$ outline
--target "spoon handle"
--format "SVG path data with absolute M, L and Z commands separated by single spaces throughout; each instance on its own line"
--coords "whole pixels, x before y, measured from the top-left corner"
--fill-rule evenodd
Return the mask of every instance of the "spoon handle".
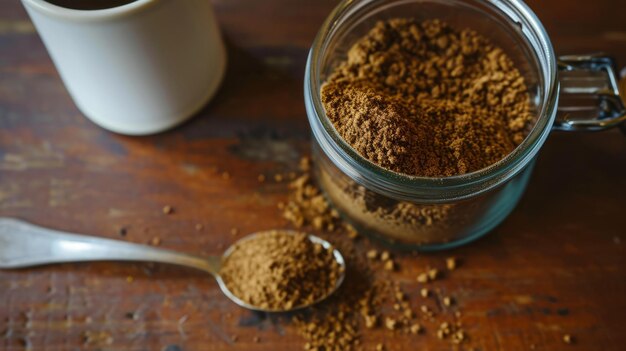
M 217 256 L 210 256 L 205 258 L 147 246 L 122 241 L 68 233 L 41 227 L 19 220 L 8 218 L 0 218 L 0 268 L 20 268 L 57 263 L 95 261 L 135 261 L 158 262 L 185 266 L 202 270 L 217 276 L 219 272 L 221 258 Z

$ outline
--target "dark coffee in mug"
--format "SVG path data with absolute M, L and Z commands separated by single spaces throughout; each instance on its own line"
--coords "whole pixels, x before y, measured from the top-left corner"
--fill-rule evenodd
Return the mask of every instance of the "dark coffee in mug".
M 98 10 L 112 8 L 127 4 L 137 0 L 44 0 L 50 3 L 58 6 L 67 8 L 71 9 L 84 10 Z

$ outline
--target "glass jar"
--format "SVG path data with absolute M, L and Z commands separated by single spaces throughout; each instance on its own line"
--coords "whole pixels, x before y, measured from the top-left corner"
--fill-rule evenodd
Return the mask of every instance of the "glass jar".
M 471 241 L 490 231 L 508 216 L 523 194 L 529 179 L 537 153 L 552 130 L 600 130 L 623 124 L 626 119 L 624 105 L 619 95 L 613 62 L 604 56 L 570 56 L 557 59 L 547 33 L 535 15 L 521 0 L 343 0 L 325 21 L 312 46 L 305 70 L 305 105 L 313 136 L 313 150 L 314 172 L 321 188 L 340 213 L 359 230 L 384 239 L 401 247 L 427 251 L 451 248 Z M 506 52 L 524 76 L 537 117 L 535 125 L 526 138 L 514 151 L 500 161 L 479 171 L 450 177 L 432 178 L 411 176 L 390 171 L 380 167 L 359 155 L 337 132 L 326 115 L 320 97 L 321 86 L 337 65 L 346 58 L 348 50 L 356 40 L 363 36 L 379 21 L 399 17 L 410 17 L 420 20 L 438 18 L 457 28 L 470 28 L 489 39 Z

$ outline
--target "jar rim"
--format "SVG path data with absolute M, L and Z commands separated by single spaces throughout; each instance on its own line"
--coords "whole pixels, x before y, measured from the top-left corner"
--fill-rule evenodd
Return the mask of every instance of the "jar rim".
M 417 198 L 429 202 L 443 202 L 472 197 L 496 187 L 517 174 L 533 159 L 545 141 L 555 120 L 559 86 L 556 59 L 548 34 L 536 15 L 524 2 L 516 0 L 473 0 L 485 4 L 516 22 L 525 34 L 524 40 L 538 60 L 542 76 L 546 80 L 541 86 L 544 96 L 538 110 L 535 124 L 523 142 L 501 160 L 487 167 L 473 172 L 446 177 L 422 177 L 399 173 L 384 168 L 363 157 L 343 139 L 327 116 L 320 96 L 322 63 L 326 47 L 341 26 L 341 20 L 355 13 L 360 8 L 380 0 L 342 0 L 326 19 L 314 40 L 306 64 L 304 85 L 306 110 L 314 137 L 336 166 L 358 183 L 371 189 L 400 200 L 413 200 Z M 416 2 L 421 0 L 393 0 L 397 3 Z

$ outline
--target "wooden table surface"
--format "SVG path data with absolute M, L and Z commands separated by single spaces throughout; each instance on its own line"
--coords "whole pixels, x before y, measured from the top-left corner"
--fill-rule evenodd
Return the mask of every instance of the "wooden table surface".
M 295 170 L 300 156 L 308 152 L 310 136 L 303 103 L 302 82 L 306 53 L 318 27 L 337 1 L 253 0 L 214 0 L 214 4 L 228 45 L 229 63 L 226 79 L 217 96 L 198 116 L 175 130 L 149 137 L 127 137 L 106 132 L 85 119 L 72 102 L 19 1 L 0 1 L 0 215 L 20 218 L 54 228 L 141 243 L 160 237 L 162 247 L 198 254 L 215 254 L 238 238 L 229 233 L 235 227 L 242 233 L 289 226 L 275 206 L 288 195 L 286 183 L 257 182 L 257 175 Z M 593 134 L 553 133 L 544 146 L 526 194 L 513 214 L 491 234 L 472 244 L 454 251 L 400 258 L 403 269 L 393 276 L 414 294 L 418 288 L 414 278 L 418 270 L 453 254 L 465 262 L 452 279 L 438 281 L 438 288 L 456 295 L 465 315 L 464 323 L 471 338 L 470 346 L 478 350 L 626 350 L 626 138 L 617 130 Z M 303 342 L 286 319 L 254 314 L 239 308 L 224 297 L 213 280 L 202 273 L 174 267 L 138 264 L 89 263 L 0 272 L 0 350 L 222 350 L 227 349 L 300 350 Z M 606 51 L 626 66 L 626 2 L 608 0 L 528 1 L 546 26 L 559 54 Z M 364 334 L 365 350 L 371 350 L 382 340 L 390 350 L 450 350 L 454 347 L 431 335 L 409 336 L 379 331 Z M 568 346 L 562 339 L 564 334 L 574 335 L 575 343 Z M 162 206 L 174 206 L 175 214 L 163 215 Z M 125 238 L 119 235 L 120 227 L 128 230 Z M 193 229 L 198 222 L 204 230 Z

